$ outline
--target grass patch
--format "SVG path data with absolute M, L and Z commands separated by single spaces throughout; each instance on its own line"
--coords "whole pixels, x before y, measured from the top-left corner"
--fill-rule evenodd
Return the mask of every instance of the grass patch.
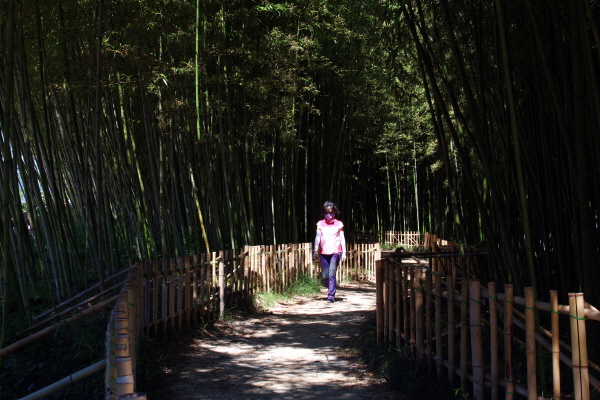
M 321 281 L 317 278 L 306 275 L 301 275 L 286 289 L 282 292 L 262 292 L 255 295 L 253 300 L 255 309 L 258 310 L 265 310 L 270 308 L 280 302 L 289 302 L 296 296 L 310 297 L 320 293 Z
M 359 359 L 368 366 L 378 379 L 384 379 L 392 390 L 400 395 L 402 399 L 411 400 L 455 400 L 469 398 L 469 394 L 464 392 L 459 388 L 452 387 L 447 381 L 428 374 L 426 366 L 420 366 L 413 360 L 402 355 L 396 349 L 378 348 L 376 341 L 376 322 L 374 317 L 366 321 L 356 342 L 356 351 Z

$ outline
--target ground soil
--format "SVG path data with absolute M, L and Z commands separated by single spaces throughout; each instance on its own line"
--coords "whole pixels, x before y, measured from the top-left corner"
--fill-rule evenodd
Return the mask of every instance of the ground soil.
M 160 398 L 181 400 L 200 399 L 384 399 L 401 398 L 396 394 L 391 393 L 384 382 L 373 377 L 366 367 L 359 362 L 352 348 L 366 319 L 372 317 L 375 311 L 375 288 L 373 283 L 345 283 L 339 288 L 335 304 L 327 303 L 325 288 L 320 295 L 313 298 L 297 298 L 285 304 L 279 304 L 267 311 L 244 317 L 237 316 L 218 323 L 215 330 L 209 335 L 196 339 L 177 354 L 171 354 L 163 358 L 161 367 L 167 374 Z

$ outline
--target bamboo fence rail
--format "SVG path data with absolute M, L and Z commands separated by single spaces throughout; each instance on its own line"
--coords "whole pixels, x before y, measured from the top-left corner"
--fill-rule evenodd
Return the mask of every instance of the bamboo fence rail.
M 237 306 L 259 292 L 284 290 L 300 275 L 320 276 L 320 268 L 312 259 L 312 243 L 303 243 L 273 246 L 247 246 L 243 249 L 223 251 L 164 260 L 140 262 L 106 279 L 105 283 L 113 282 L 112 287 L 100 292 L 100 284 L 96 285 L 37 317 L 38 323 L 17 335 L 23 335 L 64 316 L 64 320 L 37 331 L 0 350 L 1 357 L 57 329 L 60 324 L 77 320 L 114 304 L 106 332 L 106 358 L 104 362 L 95 364 L 35 393 L 30 395 L 32 399 L 39 395 L 45 396 L 73 382 L 99 370 L 101 363 L 105 369 L 105 398 L 113 400 L 120 399 L 146 399 L 145 394 L 135 392 L 136 361 L 136 347 L 140 335 L 164 334 L 182 329 L 183 325 L 222 318 L 228 307 Z M 381 256 L 381 251 L 378 243 L 365 244 L 347 244 L 347 259 L 338 266 L 338 281 L 375 279 L 376 262 Z M 69 305 L 86 295 L 90 296 L 74 305 Z
M 590 388 L 600 389 L 600 381 L 589 372 L 600 373 L 600 368 L 587 358 L 586 320 L 600 321 L 600 311 L 583 301 L 583 293 L 569 293 L 569 305 L 559 305 L 556 291 L 550 291 L 550 304 L 535 300 L 535 288 L 526 288 L 524 297 L 514 296 L 512 285 L 504 285 L 504 293 L 498 293 L 494 281 L 482 286 L 479 280 L 470 278 L 471 269 L 464 265 L 467 259 L 453 253 L 448 255 L 431 253 L 428 262 L 406 258 L 399 259 L 390 257 L 376 262 L 377 310 L 377 343 L 395 348 L 431 370 L 435 369 L 439 377 L 446 377 L 452 383 L 459 377 L 462 388 L 471 393 L 474 399 L 511 399 L 519 396 L 538 400 L 538 377 L 545 373 L 544 366 L 538 364 L 538 348 L 546 350 L 551 354 L 552 400 L 561 398 L 561 377 L 563 389 L 566 381 L 576 400 L 590 399 Z M 570 328 L 570 347 L 559 339 L 559 316 L 567 316 L 562 325 Z M 572 370 L 572 380 L 560 375 L 560 362 Z M 524 355 L 514 351 L 515 343 L 524 347 Z M 547 321 L 552 327 L 548 331 L 540 326 L 540 321 Z M 522 357 L 518 365 L 519 369 L 515 370 L 516 357 Z M 539 316 L 540 311 L 549 313 Z M 503 316 L 503 323 L 497 318 Z

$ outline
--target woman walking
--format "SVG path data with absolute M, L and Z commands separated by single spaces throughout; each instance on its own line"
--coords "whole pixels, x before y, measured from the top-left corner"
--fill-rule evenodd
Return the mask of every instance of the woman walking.
M 314 246 L 314 259 L 319 258 L 322 271 L 323 284 L 328 288 L 328 296 L 327 301 L 331 303 L 335 302 L 336 286 L 336 270 L 340 262 L 346 260 L 346 246 L 343 228 L 344 224 L 336 218 L 340 213 L 337 207 L 333 202 L 327 201 L 322 208 L 323 219 L 318 221 Z

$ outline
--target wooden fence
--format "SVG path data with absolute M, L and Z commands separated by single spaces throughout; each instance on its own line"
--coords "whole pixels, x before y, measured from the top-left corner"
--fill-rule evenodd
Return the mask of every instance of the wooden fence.
M 590 399 L 590 386 L 600 391 L 600 381 L 588 372 L 600 373 L 600 367 L 587 359 L 586 320 L 600 321 L 600 311 L 584 302 L 583 293 L 569 293 L 569 305 L 559 305 L 557 291 L 549 292 L 550 303 L 535 301 L 535 288 L 526 288 L 524 297 L 514 296 L 512 285 L 504 285 L 504 293 L 499 293 L 493 281 L 482 287 L 479 280 L 460 276 L 470 276 L 470 263 L 458 254 L 429 253 L 428 263 L 412 258 L 395 257 L 377 261 L 376 279 L 377 291 L 377 338 L 379 343 L 396 349 L 453 383 L 457 382 L 476 399 L 512 399 L 521 396 L 530 399 L 549 398 L 558 400 L 567 394 L 578 400 Z M 538 378 L 549 376 L 552 396 L 538 397 Z M 539 359 L 549 358 L 550 374 L 545 373 L 545 362 L 538 363 Z M 570 335 L 570 346 L 560 339 Z M 514 351 L 518 346 L 525 351 Z M 540 354 L 540 349 L 549 353 Z M 560 362 L 564 365 L 561 374 Z
M 413 248 L 420 247 L 424 247 L 425 236 L 422 232 L 404 231 L 384 231 L 382 237 L 382 243 L 387 246 L 397 246 Z
M 132 267 L 111 315 L 106 334 L 106 359 L 105 400 L 128 398 L 146 399 L 144 394 L 135 392 L 136 360 L 136 346 L 140 334 L 166 333 L 168 329 L 179 329 L 185 324 L 195 323 L 199 320 L 209 321 L 223 316 L 226 308 L 244 301 L 257 292 L 270 291 L 281 291 L 290 285 L 295 278 L 302 274 L 320 277 L 320 268 L 312 261 L 312 245 L 308 243 L 272 246 L 247 246 L 242 250 L 218 252 L 167 260 L 139 263 Z M 375 261 L 380 258 L 379 244 L 348 244 L 347 249 L 347 259 L 339 265 L 338 274 L 340 280 L 352 280 L 375 279 Z

